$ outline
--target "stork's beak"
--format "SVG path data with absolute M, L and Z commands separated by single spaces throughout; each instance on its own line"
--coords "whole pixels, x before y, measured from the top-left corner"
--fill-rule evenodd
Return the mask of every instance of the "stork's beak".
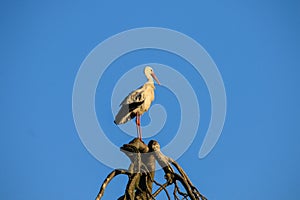
M 157 83 L 158 84 L 160 85 L 160 83 L 154 72 L 152 72 L 151 75 Z

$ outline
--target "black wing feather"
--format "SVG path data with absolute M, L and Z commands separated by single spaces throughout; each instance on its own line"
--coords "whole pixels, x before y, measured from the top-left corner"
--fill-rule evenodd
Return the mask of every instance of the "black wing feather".
M 137 115 L 131 111 L 135 110 L 139 106 L 145 102 L 143 101 L 140 102 L 135 102 L 128 104 L 124 104 L 122 105 L 120 110 L 116 116 L 114 122 L 116 124 L 126 123 L 128 121 L 132 119 Z

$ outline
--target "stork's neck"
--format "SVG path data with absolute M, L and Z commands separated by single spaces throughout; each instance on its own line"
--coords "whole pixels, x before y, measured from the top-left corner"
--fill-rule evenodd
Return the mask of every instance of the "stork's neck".
M 151 82 L 154 83 L 154 81 L 151 75 L 149 74 L 145 74 L 148 80 L 147 82 Z
M 155 88 L 153 78 L 152 80 L 148 79 L 148 81 L 144 84 L 149 86 L 151 86 L 149 87 Z

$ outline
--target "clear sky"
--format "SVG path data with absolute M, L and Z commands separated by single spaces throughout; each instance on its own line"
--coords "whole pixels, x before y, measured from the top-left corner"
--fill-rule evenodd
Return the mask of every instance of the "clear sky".
M 56 1 L 12 1 L 1 1 L 0 12 L 1 37 L 0 54 L 0 117 L 1 121 L 0 132 L 0 199 L 67 199 L 78 200 L 95 198 L 102 182 L 112 169 L 106 166 L 93 157 L 86 149 L 79 138 L 72 115 L 72 94 L 74 81 L 81 64 L 88 54 L 101 42 L 111 36 L 128 29 L 151 26 L 169 28 L 186 34 L 203 46 L 216 63 L 224 81 L 227 97 L 227 112 L 225 124 L 222 134 L 215 148 L 203 159 L 198 159 L 198 153 L 208 126 L 210 115 L 210 102 L 207 89 L 200 76 L 196 82 L 194 71 L 185 69 L 181 71 L 189 81 L 199 84 L 198 98 L 201 103 L 201 119 L 199 131 L 192 145 L 178 160 L 198 188 L 209 200 L 298 199 L 300 195 L 300 162 L 299 95 L 300 17 L 300 3 L 296 1 L 261 0 L 247 1 L 172 1 Z M 186 62 L 165 52 L 150 50 L 129 54 L 114 62 L 112 67 L 102 76 L 106 87 L 101 87 L 101 81 L 97 87 L 96 100 L 97 115 L 104 127 L 107 137 L 115 144 L 119 146 L 129 141 L 131 137 L 121 132 L 113 123 L 113 116 L 109 107 L 103 105 L 101 97 L 110 98 L 112 87 L 117 76 L 121 76 L 122 71 L 116 71 L 118 65 L 123 65 L 127 70 L 144 63 L 162 63 L 179 69 Z M 162 87 L 157 87 L 155 101 L 164 105 L 166 111 L 171 117 L 162 131 L 158 134 L 144 140 L 157 139 L 164 145 L 172 138 L 173 131 L 179 127 L 176 112 L 180 113 L 175 97 Z M 110 184 L 103 199 L 116 199 L 125 189 L 126 177 L 119 177 Z M 141 122 L 150 123 L 147 114 Z M 166 95 L 170 97 L 167 105 L 164 99 Z M 159 67 L 154 67 L 159 76 Z M 165 199 L 162 194 L 158 199 Z M 157 174 L 163 176 L 162 171 Z

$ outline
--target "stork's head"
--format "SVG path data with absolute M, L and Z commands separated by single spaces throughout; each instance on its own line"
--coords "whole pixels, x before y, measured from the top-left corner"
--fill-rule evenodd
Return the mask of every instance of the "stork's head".
M 148 80 L 153 82 L 153 78 L 157 83 L 158 84 L 160 85 L 160 83 L 153 70 L 150 66 L 146 66 L 144 70 L 144 72 Z

